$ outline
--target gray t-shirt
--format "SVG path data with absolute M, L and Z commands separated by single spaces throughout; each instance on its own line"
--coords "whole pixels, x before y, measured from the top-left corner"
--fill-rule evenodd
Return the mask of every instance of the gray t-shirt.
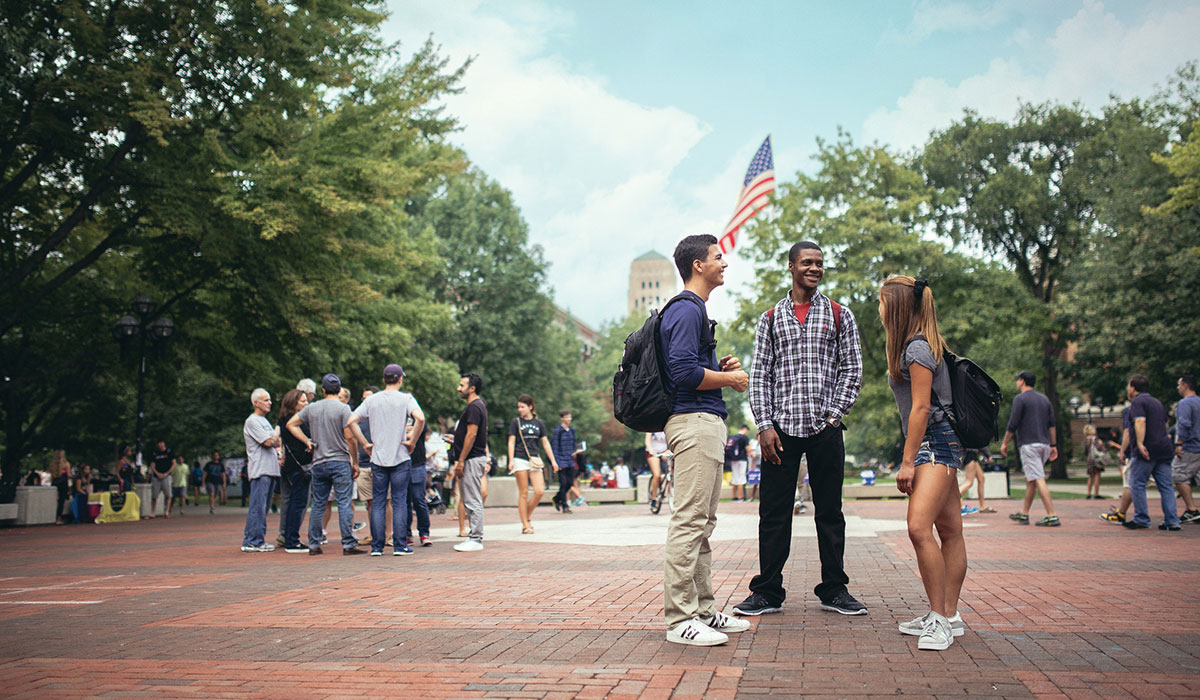
M 404 392 L 383 390 L 374 394 L 361 403 L 355 412 L 361 420 L 369 419 L 372 431 L 371 439 L 374 446 L 370 464 L 385 467 L 397 466 L 412 458 L 404 443 L 408 417 L 420 407 L 412 395 Z
M 889 385 L 893 392 L 899 411 L 904 434 L 908 435 L 908 421 L 912 406 L 912 392 L 909 368 L 913 362 L 932 371 L 933 375 L 932 389 L 937 398 L 936 403 L 931 395 L 929 424 L 933 424 L 947 418 L 944 409 L 952 410 L 952 397 L 948 369 L 945 362 L 936 361 L 929 344 L 919 333 L 907 345 L 901 364 L 902 381 L 896 382 L 889 377 Z
M 1014 397 L 1009 421 L 1006 430 L 1014 433 L 1016 444 L 1020 446 L 1031 444 L 1050 444 L 1049 427 L 1055 426 L 1056 420 L 1052 406 L 1048 398 L 1040 392 L 1031 389 L 1020 393 Z
M 308 433 L 317 446 L 314 451 L 312 462 L 313 466 L 332 461 L 350 462 L 350 455 L 343 430 L 347 425 L 351 412 L 348 406 L 335 398 L 327 398 L 308 404 L 298 415 L 302 424 L 308 426 Z
M 265 417 L 255 414 L 251 414 L 244 423 L 244 437 L 247 454 L 247 474 L 250 479 L 254 479 L 264 476 L 280 476 L 278 456 L 274 448 L 265 446 L 261 443 L 274 437 L 274 429 Z

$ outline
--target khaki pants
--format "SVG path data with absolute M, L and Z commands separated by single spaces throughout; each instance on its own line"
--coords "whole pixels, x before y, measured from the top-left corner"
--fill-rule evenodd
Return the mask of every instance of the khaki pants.
M 711 550 L 709 539 L 716 525 L 716 512 L 720 497 L 727 430 L 722 418 L 710 413 L 673 414 L 666 425 L 665 432 L 670 449 L 675 454 L 674 477 L 674 507 L 668 527 L 664 581 L 664 611 L 668 629 L 691 618 L 708 618 L 715 614 L 711 575 Z

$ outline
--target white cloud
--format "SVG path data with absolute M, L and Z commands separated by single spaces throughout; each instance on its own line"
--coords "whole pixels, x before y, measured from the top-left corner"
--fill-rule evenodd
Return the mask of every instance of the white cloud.
M 888 38 L 903 44 L 915 44 L 939 32 L 954 32 L 973 31 L 994 28 L 1010 16 L 1013 9 L 1014 2 L 994 2 L 987 6 L 977 2 L 945 2 L 929 0 L 921 0 L 914 9 L 912 20 L 904 30 L 890 32 Z
M 1021 28 L 1014 35 L 1014 42 L 1039 59 L 996 58 L 983 73 L 952 84 L 936 78 L 919 78 L 894 106 L 875 110 L 863 121 L 865 138 L 905 149 L 923 145 L 932 130 L 943 128 L 961 116 L 964 107 L 970 107 L 985 117 L 1006 119 L 1013 117 L 1020 102 L 1077 101 L 1094 108 L 1102 104 L 1112 94 L 1127 97 L 1143 95 L 1156 83 L 1162 84 L 1179 65 L 1198 57 L 1195 37 L 1200 36 L 1200 6 L 1165 10 L 1149 4 L 1145 19 L 1133 26 L 1126 26 L 1099 2 L 1088 0 L 1075 15 L 1063 21 L 1050 36 L 1037 39 Z
M 646 106 L 613 94 L 602 78 L 584 72 L 545 50 L 554 34 L 570 26 L 571 17 L 533 2 L 504 6 L 505 17 L 488 13 L 480 3 L 404 2 L 384 30 L 411 47 L 422 42 L 429 31 L 453 62 L 474 56 L 464 80 L 464 93 L 446 99 L 448 111 L 459 119 L 464 129 L 453 138 L 485 172 L 509 189 L 530 226 L 531 241 L 543 245 L 552 264 L 550 278 L 558 302 L 590 323 L 624 315 L 629 261 L 652 246 L 663 247 L 688 231 L 712 230 L 711 211 L 672 181 L 672 173 L 710 129 L 697 117 L 670 106 Z M 720 209 L 731 206 L 735 192 L 729 192 Z M 736 175 L 724 185 L 733 188 Z

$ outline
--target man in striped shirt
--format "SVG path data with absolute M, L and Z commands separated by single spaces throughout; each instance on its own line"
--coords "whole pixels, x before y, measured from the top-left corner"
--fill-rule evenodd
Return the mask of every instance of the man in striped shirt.
M 749 393 L 762 454 L 759 538 L 760 572 L 750 583 L 751 596 L 732 608 L 737 615 L 756 615 L 779 612 L 786 596 L 782 573 L 790 552 L 794 497 L 801 457 L 807 458 L 823 580 L 814 588 L 823 609 L 850 615 L 866 614 L 866 608 L 847 591 L 848 577 L 844 570 L 845 521 L 842 511 L 842 486 L 844 469 L 843 418 L 857 400 L 862 381 L 861 349 L 854 315 L 816 291 L 823 277 L 823 252 L 814 242 L 799 242 L 790 249 L 788 267 L 793 283 L 788 295 L 760 317 L 757 325 Z

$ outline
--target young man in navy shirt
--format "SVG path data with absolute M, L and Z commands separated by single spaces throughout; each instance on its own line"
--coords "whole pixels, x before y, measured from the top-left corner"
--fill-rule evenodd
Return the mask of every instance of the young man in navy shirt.
M 660 326 L 661 343 L 668 377 L 667 390 L 676 392 L 673 413 L 664 428 L 669 447 L 675 456 L 674 479 L 674 509 L 668 526 L 664 583 L 664 606 L 669 642 L 700 646 L 718 645 L 728 641 L 727 632 L 742 632 L 750 626 L 747 622 L 727 616 L 715 608 L 711 577 L 711 550 L 709 539 L 715 527 L 723 470 L 727 412 L 720 390 L 726 386 L 745 393 L 750 378 L 731 354 L 716 360 L 713 325 L 707 321 L 705 304 L 713 290 L 724 283 L 723 273 L 728 264 L 723 258 L 715 237 L 708 234 L 684 237 L 673 256 L 685 287 L 680 299 L 665 307 Z

